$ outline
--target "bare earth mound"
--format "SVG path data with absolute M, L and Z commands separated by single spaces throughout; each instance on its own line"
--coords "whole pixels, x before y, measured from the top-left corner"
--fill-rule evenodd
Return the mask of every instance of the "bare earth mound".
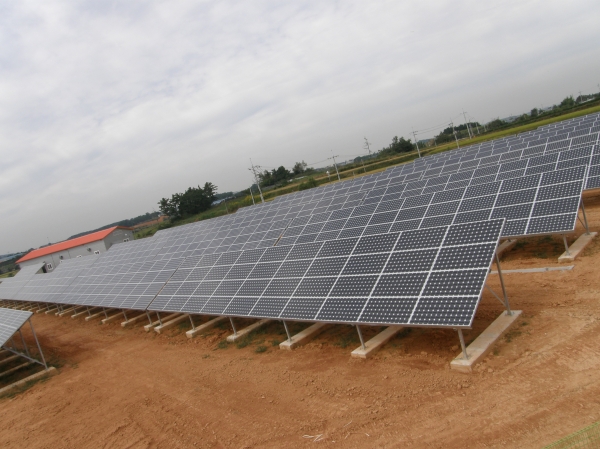
M 286 339 L 282 324 L 275 322 L 242 344 L 224 344 L 229 328 L 218 328 L 191 341 L 184 336 L 187 323 L 164 334 L 145 333 L 141 325 L 133 329 L 122 329 L 119 323 L 106 325 L 39 314 L 32 317 L 42 344 L 53 365 L 60 367 L 60 374 L 15 396 L 0 398 L 0 416 L 4 425 L 0 440 L 1 448 L 289 448 L 308 447 L 387 448 L 423 447 L 443 449 L 497 447 L 538 448 L 600 419 L 600 275 L 600 239 L 596 239 L 569 271 L 505 275 L 511 308 L 523 310 L 523 316 L 472 375 L 450 372 L 449 362 L 459 353 L 457 333 L 447 330 L 404 330 L 370 361 L 351 359 L 349 353 L 359 345 L 355 330 L 348 326 L 332 326 L 306 347 L 290 352 L 279 350 L 277 343 Z M 503 269 L 558 266 L 557 258 L 563 250 L 559 237 L 524 239 L 504 258 Z M 503 310 L 501 304 L 486 291 L 476 317 L 473 331 L 464 332 L 468 344 Z M 600 231 L 600 196 L 584 195 L 591 230 Z M 490 285 L 499 292 L 498 276 L 490 275 Z M 380 329 L 364 330 L 367 339 Z

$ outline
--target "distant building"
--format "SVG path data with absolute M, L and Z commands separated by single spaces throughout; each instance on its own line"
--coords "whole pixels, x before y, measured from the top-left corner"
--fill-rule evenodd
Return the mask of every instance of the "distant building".
M 43 271 L 51 271 L 57 267 L 62 260 L 102 253 L 106 251 L 114 244 L 133 240 L 133 229 L 128 227 L 117 226 L 51 245 L 31 251 L 15 262 L 22 268 L 26 266 L 44 263 Z

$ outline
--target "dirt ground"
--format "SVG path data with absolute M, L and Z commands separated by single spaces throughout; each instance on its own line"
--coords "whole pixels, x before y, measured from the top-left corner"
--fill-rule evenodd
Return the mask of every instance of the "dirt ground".
M 457 333 L 450 330 L 411 329 L 403 331 L 370 360 L 350 359 L 350 352 L 359 345 L 355 331 L 350 326 L 335 325 L 307 346 L 291 352 L 279 350 L 277 343 L 286 339 L 282 325 L 276 321 L 240 345 L 223 343 L 230 330 L 226 326 L 189 341 L 184 334 L 187 323 L 162 335 L 144 332 L 142 325 L 124 330 L 119 323 L 106 325 L 41 314 L 32 317 L 44 350 L 61 373 L 12 397 L 0 397 L 0 448 L 271 448 L 335 447 L 352 448 L 539 448 L 600 419 L 600 276 L 600 237 L 575 262 L 572 271 L 504 275 L 512 308 L 523 311 L 522 317 L 471 375 L 450 371 L 449 362 L 459 353 Z M 563 250 L 561 238 L 535 238 L 523 240 L 503 258 L 503 269 L 558 266 L 557 258 Z M 486 291 L 471 331 L 464 333 L 469 343 L 503 310 L 501 304 Z M 600 231 L 600 194 L 586 195 L 585 203 L 592 230 Z M 489 284 L 499 293 L 498 275 L 490 275 Z M 379 329 L 369 329 L 369 337 Z

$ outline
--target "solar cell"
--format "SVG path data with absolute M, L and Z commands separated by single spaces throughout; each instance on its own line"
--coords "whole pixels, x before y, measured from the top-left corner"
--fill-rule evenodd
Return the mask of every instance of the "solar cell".
M 3 308 L 0 308 L 0 347 L 5 345 L 6 342 L 10 340 L 14 333 L 18 331 L 29 318 L 32 314 L 32 312 Z

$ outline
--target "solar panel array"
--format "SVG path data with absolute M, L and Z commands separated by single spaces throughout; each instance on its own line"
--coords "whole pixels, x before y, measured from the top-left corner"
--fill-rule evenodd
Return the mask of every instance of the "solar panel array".
M 9 278 L 3 278 L 0 284 L 0 298 L 15 298 L 21 289 L 25 287 L 33 276 L 41 269 L 44 264 L 42 263 L 37 264 L 24 267 L 13 277 Z
M 2 308 L 0 308 L 0 347 L 4 345 L 23 325 L 29 318 L 32 314 L 31 312 Z
M 264 318 L 371 324 L 401 324 L 439 326 L 470 326 L 497 246 L 504 220 L 491 220 L 482 222 L 438 227 L 431 229 L 388 233 L 310 243 L 212 255 L 187 259 L 151 305 L 150 310 Z
M 574 230 L 582 189 L 600 184 L 600 156 L 598 148 L 598 113 L 519 135 L 426 157 L 386 171 L 277 198 L 269 203 L 240 209 L 237 213 L 157 232 L 154 237 L 113 246 L 107 253 L 63 262 L 53 273 L 33 277 L 7 299 L 132 309 L 333 322 L 443 326 L 470 326 L 499 237 L 568 232 Z M 471 241 L 472 235 L 484 236 L 482 241 Z M 411 238 L 416 246 L 403 247 Z

